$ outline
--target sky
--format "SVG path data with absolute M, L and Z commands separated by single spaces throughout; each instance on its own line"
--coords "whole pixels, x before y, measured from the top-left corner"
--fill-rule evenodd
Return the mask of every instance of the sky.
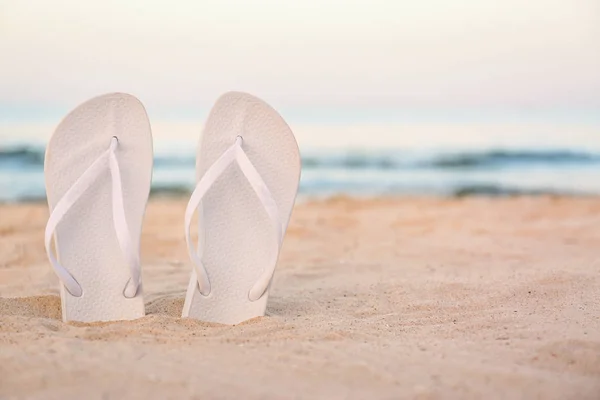
M 453 113 L 548 112 L 589 116 L 600 110 L 600 2 L 596 0 L 419 0 L 353 0 L 160 1 L 0 0 L 0 118 L 38 116 L 69 109 L 95 95 L 114 91 L 129 92 L 139 97 L 151 112 L 162 117 L 195 116 L 196 110 L 205 110 L 222 93 L 234 89 L 253 93 L 288 113 L 315 117 L 356 115 L 374 113 L 383 116 L 400 109 L 421 112 Z

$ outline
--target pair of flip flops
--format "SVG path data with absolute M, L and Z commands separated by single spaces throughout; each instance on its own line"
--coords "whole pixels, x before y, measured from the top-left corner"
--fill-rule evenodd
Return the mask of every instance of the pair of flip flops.
M 132 95 L 110 94 L 89 100 L 71 112 L 59 125 L 48 144 L 45 159 L 45 176 L 50 215 L 45 234 L 45 244 L 49 259 L 60 281 L 63 320 L 87 322 L 137 319 L 145 315 L 139 251 L 142 225 L 151 184 L 153 161 L 152 137 L 149 120 L 142 104 Z M 272 279 L 281 246 L 297 193 L 300 175 L 300 155 L 293 133 L 277 112 L 261 100 L 244 93 L 227 93 L 218 100 L 208 118 L 197 150 L 196 173 L 197 182 L 182 220 L 190 257 L 193 267 L 181 316 L 212 322 L 233 324 L 264 315 Z M 191 224 L 198 223 L 198 242 L 192 241 Z M 54 238 L 56 253 L 51 249 Z

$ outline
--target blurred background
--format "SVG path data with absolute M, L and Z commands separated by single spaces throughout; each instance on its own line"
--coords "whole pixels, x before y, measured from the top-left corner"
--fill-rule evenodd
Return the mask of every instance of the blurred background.
M 64 115 L 86 99 L 112 91 L 127 92 L 139 97 L 148 110 L 155 141 L 154 193 L 175 194 L 189 191 L 194 183 L 195 148 L 204 120 L 217 97 L 228 90 L 246 91 L 266 100 L 282 114 L 297 136 L 304 161 L 300 193 L 304 198 L 342 194 L 358 196 L 415 195 L 600 194 L 600 2 L 596 0 L 420 0 L 182 1 L 77 1 L 73 0 L 35 1 L 0 0 L 0 202 L 44 199 L 43 162 L 45 144 Z

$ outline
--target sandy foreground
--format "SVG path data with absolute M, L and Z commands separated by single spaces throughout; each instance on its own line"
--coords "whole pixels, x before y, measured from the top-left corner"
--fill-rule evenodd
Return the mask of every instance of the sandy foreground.
M 0 399 L 245 398 L 454 399 L 600 399 L 600 199 L 532 198 L 490 199 L 425 199 L 355 200 L 339 198 L 300 204 L 295 209 L 279 263 L 266 316 L 234 327 L 208 324 L 179 318 L 190 270 L 182 230 L 185 201 L 160 199 L 150 202 L 141 243 L 148 317 L 135 321 L 85 325 L 61 323 L 57 281 L 45 257 L 42 234 L 47 216 L 46 205 L 0 205 Z

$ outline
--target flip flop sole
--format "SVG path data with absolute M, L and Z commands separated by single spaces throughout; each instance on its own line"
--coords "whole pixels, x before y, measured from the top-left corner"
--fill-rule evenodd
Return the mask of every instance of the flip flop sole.
M 205 297 L 198 289 L 196 272 L 192 271 L 182 316 L 218 323 L 233 324 L 264 315 L 269 293 L 268 289 L 262 297 L 255 301 L 249 299 L 249 292 L 265 269 L 275 267 L 270 264 L 274 250 L 279 252 L 275 230 L 263 206 L 237 164 L 233 162 L 208 191 L 199 208 L 199 242 L 204 241 L 203 263 L 207 271 L 212 291 Z M 277 204 L 280 217 L 286 227 L 295 201 L 300 177 L 300 155 L 294 135 L 288 126 L 275 110 L 262 101 L 246 93 L 227 93 L 219 99 L 210 113 L 201 138 L 197 154 L 197 182 L 201 179 L 209 167 L 233 144 L 238 136 L 243 137 L 243 149 L 271 192 Z
M 44 167 L 48 203 L 51 211 L 66 192 L 98 157 L 107 150 L 113 137 L 118 137 L 117 159 L 121 170 L 125 213 L 133 243 L 133 248 L 139 251 L 141 230 L 151 183 L 153 159 L 152 139 L 150 125 L 143 105 L 133 96 L 115 93 L 97 97 L 82 104 L 69 114 L 58 126 L 47 147 Z M 72 296 L 61 283 L 62 312 L 64 321 L 79 321 L 86 322 L 136 319 L 144 316 L 143 290 L 141 286 L 134 298 L 125 298 L 123 291 L 130 277 L 130 270 L 120 249 L 113 224 L 110 173 L 108 169 L 71 208 L 57 227 L 55 234 L 55 244 L 59 262 L 69 271 L 83 289 L 82 297 Z

